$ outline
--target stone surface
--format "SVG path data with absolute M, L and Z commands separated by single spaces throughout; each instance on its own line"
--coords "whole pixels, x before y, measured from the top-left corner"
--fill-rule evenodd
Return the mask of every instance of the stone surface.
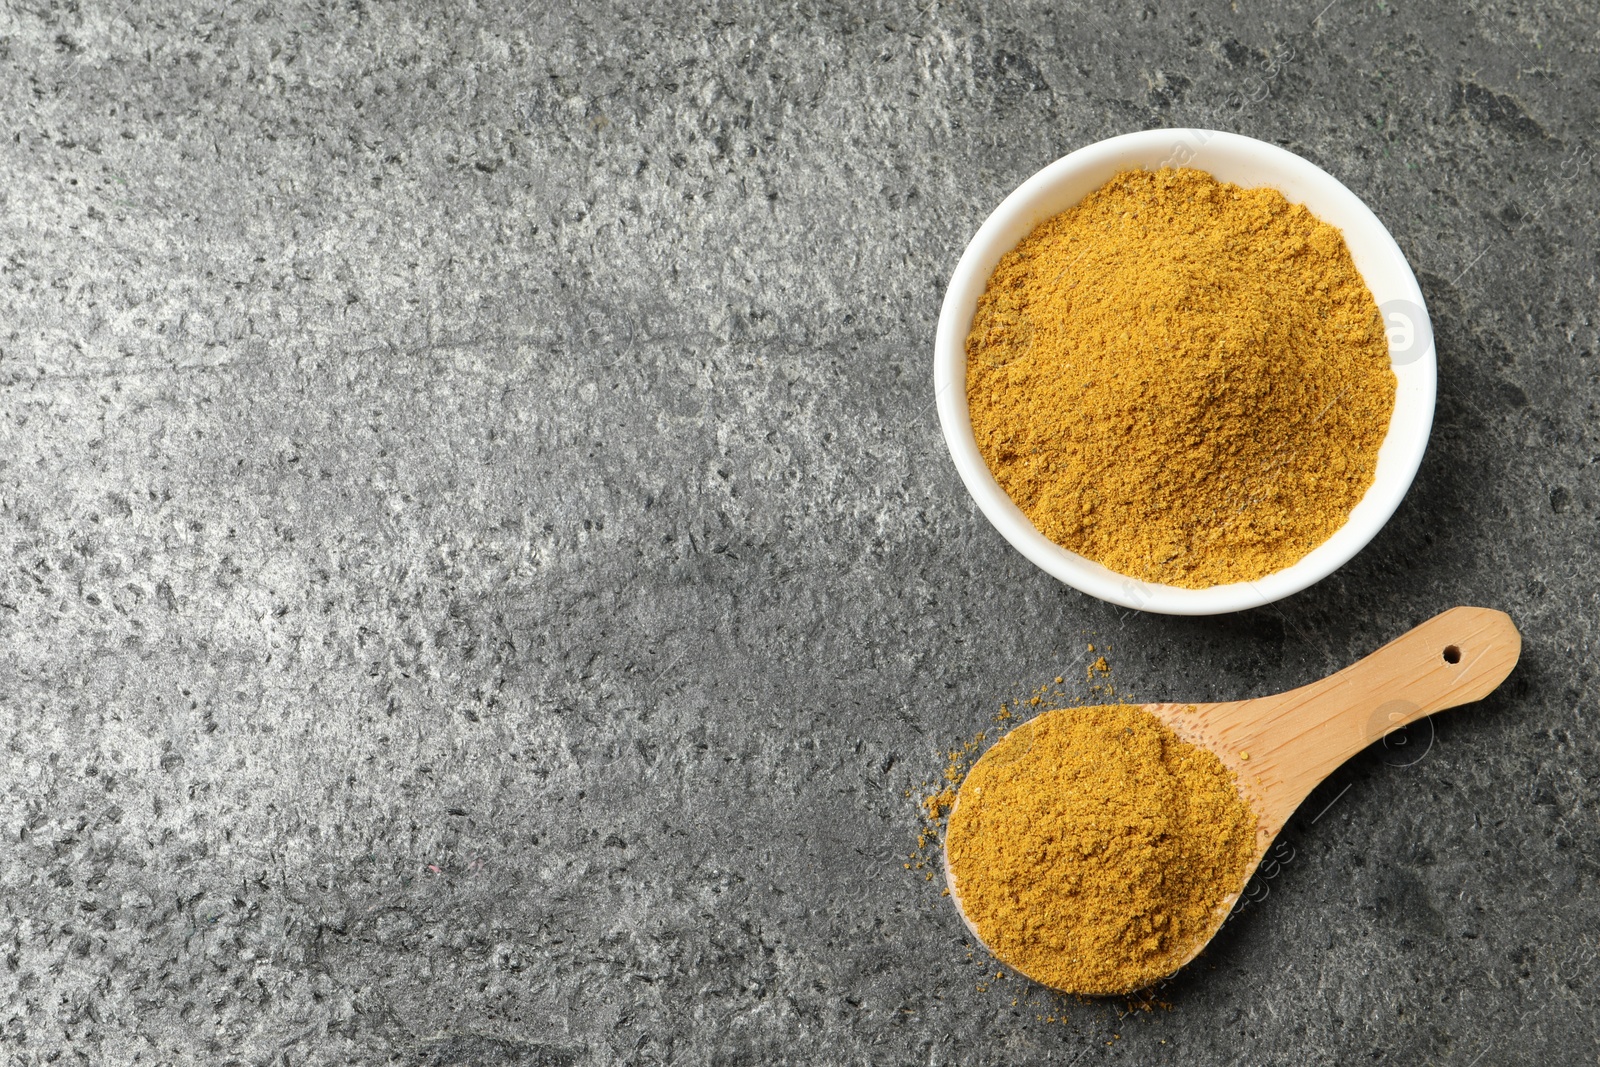
M 1597 21 L 1590 5 L 1259 4 L 1026 6 L 1018 4 L 591 6 L 562 15 L 535 3 L 166 4 L 16 4 L 0 15 L 0 858 L 0 1051 L 15 1064 L 1214 1063 L 1581 1064 L 1597 1059 L 1597 703 L 1596 229 Z M 1416 486 L 1385 534 L 1337 575 L 1283 604 L 1233 617 L 1189 621 L 1123 612 L 1059 586 L 1010 550 L 976 513 L 944 453 L 930 401 L 931 334 L 947 273 L 983 215 L 1037 167 L 1091 139 L 1164 124 L 1233 128 L 1305 154 L 1366 198 L 1413 260 L 1434 313 L 1442 371 L 1436 434 Z M 1501 693 L 1343 768 L 1291 824 L 1277 877 L 1151 1010 L 1061 1000 L 992 973 L 911 855 L 919 828 L 915 795 L 1004 700 L 1061 674 L 1080 691 L 1086 642 L 1110 643 L 1116 681 L 1137 696 L 1206 699 L 1271 692 L 1325 673 L 1456 602 L 1507 608 L 1526 632 L 1524 664 Z

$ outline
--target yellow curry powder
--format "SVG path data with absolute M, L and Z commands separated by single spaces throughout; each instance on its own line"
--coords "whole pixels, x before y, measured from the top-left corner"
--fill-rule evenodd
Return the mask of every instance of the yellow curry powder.
M 1069 992 L 1108 995 L 1136 990 L 1174 971 L 1216 925 L 1220 902 L 1241 888 L 1255 839 L 1256 820 L 1239 794 L 1235 778 L 1212 752 L 1183 741 L 1148 711 L 1126 704 L 1048 711 L 1007 734 L 979 759 L 964 779 L 946 829 L 946 851 L 953 892 L 978 934 L 997 958 L 1039 982 Z
M 1194 588 L 1255 579 L 1293 564 L 1337 530 L 1369 487 L 1394 404 L 1395 385 L 1382 318 L 1339 232 L 1275 190 L 1223 184 L 1197 169 L 1123 172 L 1077 206 L 1040 224 L 1000 261 L 980 299 L 967 343 L 969 408 L 978 445 L 997 481 L 1043 534 L 1068 549 L 1138 579 Z

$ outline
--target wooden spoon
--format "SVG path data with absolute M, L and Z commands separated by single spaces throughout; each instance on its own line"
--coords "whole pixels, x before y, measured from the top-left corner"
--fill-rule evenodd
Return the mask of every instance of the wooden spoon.
M 1184 740 L 1212 750 L 1237 777 L 1241 795 L 1258 819 L 1256 847 L 1239 886 L 1217 904 L 1211 928 L 1185 953 L 1176 956 L 1174 971 L 1193 959 L 1213 937 L 1286 822 L 1308 794 L 1337 767 L 1384 735 L 1434 712 L 1479 700 L 1494 690 L 1518 662 L 1522 640 L 1509 616 L 1497 610 L 1460 606 L 1440 614 L 1337 673 L 1285 693 L 1243 701 L 1206 704 L 1142 704 Z M 983 942 L 963 907 L 945 852 L 945 871 L 952 901 L 974 937 Z

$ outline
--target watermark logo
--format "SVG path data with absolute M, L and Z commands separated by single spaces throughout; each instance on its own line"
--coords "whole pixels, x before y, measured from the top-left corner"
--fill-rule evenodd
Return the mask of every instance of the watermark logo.
M 1420 304 L 1405 298 L 1396 298 L 1378 305 L 1387 336 L 1392 366 L 1404 366 L 1416 362 L 1433 349 L 1433 334 L 1427 313 Z
M 1413 722 L 1420 710 L 1417 704 L 1404 700 L 1392 700 L 1379 705 L 1368 719 L 1365 736 L 1369 742 L 1380 740 L 1385 753 L 1385 762 L 1391 766 L 1404 767 L 1415 765 L 1428 754 L 1434 741 L 1434 730 L 1431 718 L 1426 718 Z

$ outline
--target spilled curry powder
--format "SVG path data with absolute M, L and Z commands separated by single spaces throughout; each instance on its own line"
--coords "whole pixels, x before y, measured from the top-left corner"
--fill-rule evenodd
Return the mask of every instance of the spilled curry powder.
M 1070 993 L 1111 994 L 1137 990 L 1175 971 L 1217 924 L 1219 904 L 1242 887 L 1255 838 L 1256 818 L 1239 795 L 1235 778 L 1213 753 L 1185 742 L 1141 707 L 1123 704 L 1051 710 L 1014 729 L 985 753 L 965 776 L 946 828 L 945 848 L 953 892 L 966 916 L 995 957 L 1036 981 Z
M 1382 318 L 1338 230 L 1270 188 L 1243 189 L 1195 169 L 1122 172 L 1074 208 L 1044 221 L 1000 260 L 979 302 L 966 344 L 969 411 L 978 446 L 999 484 L 1046 537 L 1121 574 L 1194 589 L 1259 578 L 1291 565 L 1336 532 L 1370 486 L 1394 404 L 1395 385 Z

